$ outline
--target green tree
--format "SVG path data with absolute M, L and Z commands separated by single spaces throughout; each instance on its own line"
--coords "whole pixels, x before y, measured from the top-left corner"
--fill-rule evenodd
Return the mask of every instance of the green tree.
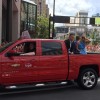
M 94 45 L 100 42 L 99 39 L 100 39 L 98 30 L 96 29 L 95 28 L 92 32 L 91 37 L 92 41 L 93 39 L 92 44 Z
M 39 16 L 37 19 L 37 35 L 38 33 L 37 37 L 40 38 L 49 38 L 49 18 L 47 18 L 43 16 Z

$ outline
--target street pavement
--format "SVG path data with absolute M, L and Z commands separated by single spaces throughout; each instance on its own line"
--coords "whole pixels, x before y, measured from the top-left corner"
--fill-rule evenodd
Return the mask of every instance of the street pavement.
M 10 94 L 0 95 L 0 100 L 100 100 L 100 82 L 99 80 L 98 84 L 94 89 L 90 90 L 82 90 L 76 85 L 71 86 L 67 87 L 64 87 L 52 89 L 37 91 L 33 91 L 24 93 L 20 93 Z

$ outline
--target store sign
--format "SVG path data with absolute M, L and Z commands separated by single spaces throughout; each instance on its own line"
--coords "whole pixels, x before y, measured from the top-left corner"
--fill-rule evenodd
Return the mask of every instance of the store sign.
M 100 17 L 96 17 L 95 19 L 95 23 L 96 25 L 100 25 Z

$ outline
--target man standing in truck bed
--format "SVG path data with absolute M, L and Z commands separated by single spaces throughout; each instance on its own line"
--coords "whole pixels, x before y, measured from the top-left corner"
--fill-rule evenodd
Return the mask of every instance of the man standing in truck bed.
M 74 45 L 73 47 L 74 41 L 74 35 L 75 34 L 71 33 L 70 32 L 69 37 L 66 41 L 65 39 L 65 43 L 69 53 L 72 52 L 74 52 Z

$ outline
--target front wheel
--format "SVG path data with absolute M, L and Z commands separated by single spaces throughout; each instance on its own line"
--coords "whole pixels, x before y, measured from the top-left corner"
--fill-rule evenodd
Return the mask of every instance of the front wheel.
M 90 89 L 94 88 L 97 84 L 98 77 L 96 71 L 94 69 L 90 68 L 86 69 L 85 69 L 80 72 L 77 82 L 80 87 L 84 89 Z

